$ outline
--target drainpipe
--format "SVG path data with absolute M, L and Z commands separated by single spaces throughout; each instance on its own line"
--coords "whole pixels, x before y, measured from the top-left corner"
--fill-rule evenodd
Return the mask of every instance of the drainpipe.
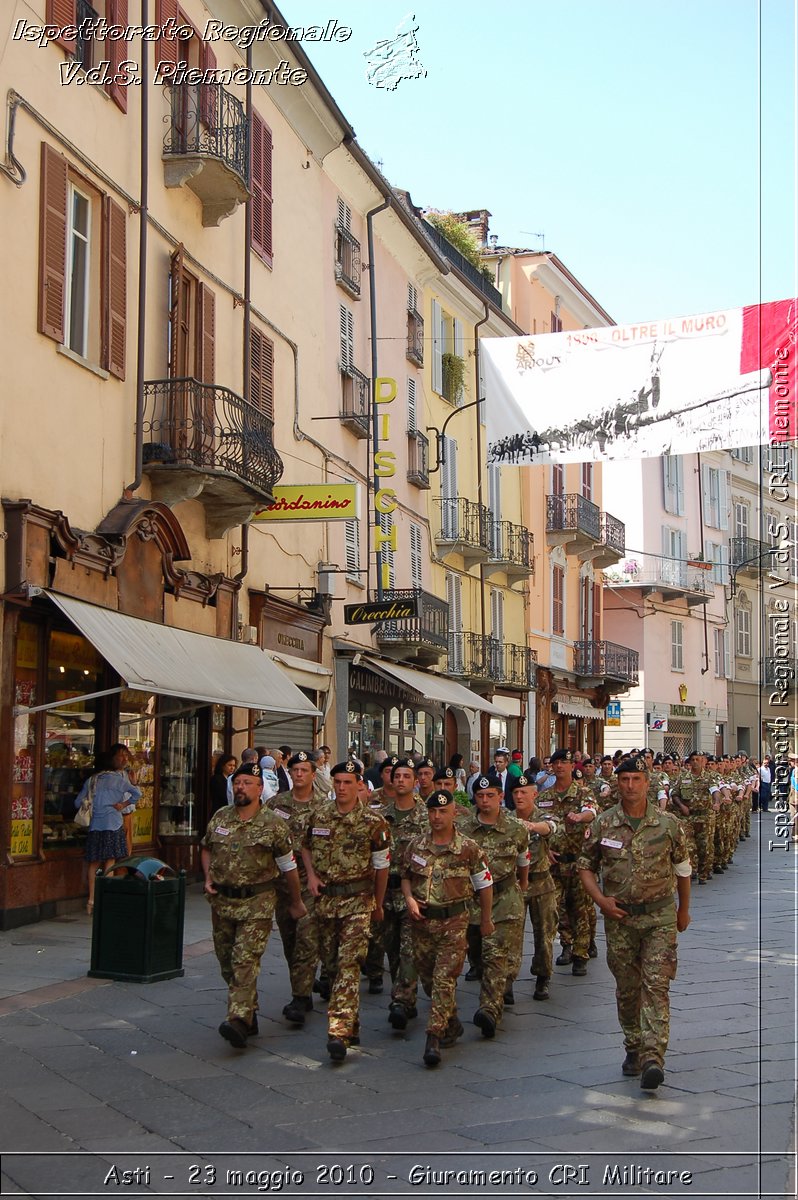
M 477 499 L 480 506 L 483 502 L 483 488 L 481 471 L 483 454 L 482 434 L 481 407 L 478 403 L 475 408 L 476 418 L 476 434 L 477 478 Z M 489 320 L 489 307 L 484 303 L 485 315 L 474 326 L 474 332 L 475 350 L 474 354 L 475 388 L 476 396 L 479 401 L 480 378 L 479 363 L 479 346 L 478 329 Z M 480 614 L 483 643 L 487 633 L 486 619 L 484 563 L 480 563 L 479 567 L 480 579 Z
M 243 297 L 244 319 L 243 342 L 243 391 L 245 402 L 249 403 L 251 398 L 251 223 L 252 201 L 250 192 L 245 204 L 244 261 L 244 280 Z M 240 617 L 240 586 L 248 572 L 248 561 L 249 525 L 245 521 L 241 527 L 241 567 L 234 580 L 239 586 L 236 597 L 234 628 L 232 632 L 235 638 Z M 246 122 L 248 142 L 248 180 L 250 175 L 252 116 L 252 48 L 251 43 L 247 46 L 246 55 L 247 80 L 245 96 Z
M 700 550 L 702 561 L 705 557 L 702 482 L 701 457 L 700 452 L 696 454 L 698 479 L 699 505 Z M 702 676 L 708 673 L 709 666 L 708 628 L 707 607 L 706 603 L 703 607 L 704 655 L 704 665 L 701 669 Z
M 376 385 L 378 365 L 377 337 L 376 287 L 374 252 L 373 217 L 391 206 L 388 198 L 366 214 L 368 252 L 371 353 L 371 374 L 372 442 L 370 458 L 367 474 L 368 486 L 376 499 L 377 487 L 377 477 L 372 475 L 375 460 L 379 447 L 379 408 L 376 402 Z M 383 599 L 382 575 L 383 555 L 381 547 L 376 550 L 376 562 L 377 600 Z M 369 522 L 366 543 L 367 579 L 371 544 L 371 527 Z M 375 529 L 379 524 L 379 514 L 375 506 L 374 511 L 374 521 Z
M 149 145 L 148 134 L 149 94 L 148 41 L 142 38 L 140 49 L 142 86 L 140 90 L 140 175 L 138 297 L 138 318 L 136 368 L 135 468 L 135 479 L 123 489 L 123 498 L 132 499 L 131 493 L 137 491 L 141 484 L 143 472 L 144 371 L 145 361 L 148 206 L 148 181 L 149 175 L 148 152 Z M 148 26 L 148 0 L 141 0 L 141 18 L 143 27 Z

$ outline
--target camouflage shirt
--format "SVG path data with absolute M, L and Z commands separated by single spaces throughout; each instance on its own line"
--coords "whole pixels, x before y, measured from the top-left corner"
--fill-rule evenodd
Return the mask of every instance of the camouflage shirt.
M 275 860 L 292 852 L 292 842 L 288 824 L 265 807 L 260 807 L 251 819 L 242 820 L 235 806 L 226 806 L 212 815 L 201 843 L 202 847 L 210 851 L 210 877 L 214 883 L 234 887 L 248 886 L 276 880 L 280 872 Z
M 555 832 L 548 841 L 548 849 L 564 857 L 560 860 L 567 866 L 580 853 L 585 835 L 586 823 L 575 823 L 567 821 L 568 813 L 580 813 L 590 810 L 596 812 L 596 804 L 587 788 L 576 780 L 571 783 L 566 791 L 560 792 L 551 787 L 539 795 L 537 805 L 544 817 L 553 817 L 557 827 Z
M 555 891 L 554 881 L 550 871 L 550 865 L 547 851 L 550 837 L 543 837 L 528 830 L 529 834 L 529 843 L 530 865 L 528 886 L 526 896 L 529 899 Z M 548 810 L 544 812 L 536 806 L 527 820 L 517 819 L 527 827 L 529 823 L 547 822 L 551 827 L 553 835 L 557 827 L 555 819 Z
M 680 773 L 672 791 L 682 802 L 689 809 L 690 815 L 704 815 L 709 813 L 713 808 L 715 801 L 713 795 L 722 782 L 715 774 L 705 770 L 696 775 L 688 770 Z
M 369 886 L 359 893 L 343 897 L 325 896 L 323 892 L 316 903 L 319 916 L 346 916 L 373 908 L 373 882 L 375 870 L 371 855 L 390 849 L 390 829 L 383 818 L 357 803 L 349 813 L 341 814 L 334 799 L 313 806 L 312 819 L 306 827 L 303 844 L 310 852 L 314 869 L 323 884 L 343 884 L 361 881 L 368 882 Z
M 669 777 L 664 773 L 653 769 L 650 773 L 647 791 L 647 801 L 655 806 L 659 806 L 661 799 L 661 793 L 665 792 L 665 799 L 667 800 L 669 789 Z
M 447 846 L 434 845 L 431 830 L 421 834 L 405 844 L 401 866 L 403 877 L 411 880 L 411 890 L 415 900 L 437 906 L 445 906 L 454 902 L 472 898 L 475 889 L 471 878 L 489 870 L 480 848 L 474 841 L 455 829 L 452 840 Z
M 495 825 L 482 823 L 476 810 L 468 821 L 464 821 L 460 827 L 460 831 L 476 842 L 484 856 L 493 879 L 494 886 L 492 915 L 494 922 L 523 918 L 524 907 L 520 889 L 516 881 L 516 869 L 529 866 L 529 835 L 525 826 L 508 811 L 500 808 Z M 473 906 L 470 919 L 472 923 L 480 921 L 478 906 Z
M 684 827 L 671 815 L 648 803 L 643 819 L 635 831 L 621 805 L 598 815 L 588 830 L 577 865 L 579 869 L 589 870 L 600 876 L 602 889 L 605 895 L 614 896 L 620 905 L 625 901 L 631 904 L 649 903 L 672 896 L 676 885 L 675 866 L 689 859 Z
M 602 776 L 596 775 L 591 781 L 584 781 L 596 803 L 597 811 L 603 811 L 617 803 L 618 796 L 617 791 L 617 779 L 614 777 L 608 780 Z
M 292 843 L 296 850 L 296 855 L 302 889 L 307 889 L 307 874 L 299 849 L 303 843 L 306 829 L 316 802 L 314 798 L 305 803 L 295 800 L 293 790 L 278 793 L 267 801 L 266 807 L 278 817 L 286 821 L 289 827 Z

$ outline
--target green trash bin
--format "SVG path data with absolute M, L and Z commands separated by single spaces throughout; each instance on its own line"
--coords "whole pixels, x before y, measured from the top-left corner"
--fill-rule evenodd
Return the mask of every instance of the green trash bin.
M 184 870 L 177 876 L 170 866 L 153 857 L 132 857 L 118 861 L 106 874 L 97 873 L 93 917 L 90 976 L 121 981 L 150 983 L 184 975 L 182 961 L 186 879 Z

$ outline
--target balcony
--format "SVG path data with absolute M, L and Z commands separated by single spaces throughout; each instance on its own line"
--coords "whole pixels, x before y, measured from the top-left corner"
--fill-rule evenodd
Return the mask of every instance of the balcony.
M 414 598 L 418 600 L 419 616 L 408 620 L 380 622 L 376 627 L 375 634 L 377 643 L 382 651 L 392 657 L 424 665 L 435 665 L 448 653 L 449 635 L 449 606 L 447 602 L 421 589 L 390 589 L 383 592 L 385 601 Z
M 500 570 L 505 573 L 509 582 L 524 579 L 534 574 L 534 539 L 529 530 L 508 520 L 494 520 L 489 517 L 489 557 L 485 565 L 486 577 Z
M 462 497 L 442 498 L 435 500 L 440 509 L 440 526 L 435 536 L 436 545 L 446 553 L 457 553 L 462 555 L 466 568 L 488 558 L 490 549 L 488 532 L 490 520 L 488 510 L 483 506 Z
M 601 512 L 597 505 L 578 494 L 556 495 L 547 495 L 547 515 L 546 532 L 549 545 L 567 544 L 568 548 L 579 551 L 596 546 L 601 541 Z
M 449 633 L 448 660 L 448 674 L 484 684 L 489 683 L 509 688 L 517 688 L 525 692 L 534 688 L 536 683 L 537 653 L 530 647 L 504 642 L 490 636 L 467 631 Z
M 354 299 L 359 299 L 361 290 L 361 249 L 359 241 L 341 224 L 337 223 L 335 227 L 335 278 L 339 285 Z
M 415 309 L 408 309 L 407 316 L 407 334 L 406 357 L 418 367 L 423 366 L 424 358 L 424 319 Z
M 144 468 L 150 480 L 154 498 L 171 505 L 190 498 L 199 498 L 206 511 L 206 527 L 209 538 L 222 537 L 229 529 L 248 520 L 256 510 L 271 502 L 272 490 L 282 474 L 283 464 L 273 444 L 273 420 L 230 389 L 188 378 L 144 382 Z
M 450 632 L 448 642 L 448 674 L 482 682 L 489 682 L 491 678 L 490 658 L 488 652 L 488 639 L 482 635 L 467 631 Z
M 707 603 L 714 593 L 713 573 L 683 561 L 650 554 L 644 554 L 625 560 L 618 567 L 604 572 L 604 585 L 615 588 L 639 588 L 644 597 L 656 592 L 667 600 L 684 599 L 689 607 Z
M 341 364 L 342 397 L 339 415 L 342 424 L 359 439 L 368 439 L 371 430 L 370 383 L 366 376 L 350 364 Z
M 423 224 L 425 233 L 454 267 L 464 275 L 497 309 L 502 310 L 502 294 L 482 272 L 479 268 L 474 267 L 448 240 L 442 233 L 424 220 Z
M 614 694 L 638 685 L 639 656 L 637 651 L 609 641 L 576 641 L 574 645 L 574 671 L 582 687 L 602 686 Z
M 407 477 L 408 481 L 423 489 L 429 489 L 430 485 L 429 474 L 429 440 L 424 433 L 418 430 L 408 430 L 408 462 Z
M 625 524 L 610 514 L 601 512 L 601 525 L 600 548 L 598 553 L 592 556 L 593 565 L 599 568 L 610 566 L 624 557 L 625 551 Z
M 164 181 L 166 188 L 189 187 L 202 202 L 202 225 L 208 227 L 217 226 L 249 197 L 249 134 L 245 109 L 240 101 L 217 84 L 188 85 L 181 84 L 164 87 L 170 102 L 169 122 L 163 145 Z
M 729 540 L 730 569 L 736 575 L 746 575 L 752 578 L 758 578 L 760 571 L 766 574 L 770 565 L 769 552 L 772 548 L 765 542 L 746 537 L 736 537 Z
M 796 668 L 794 660 L 790 658 L 778 658 L 771 657 L 763 659 L 763 683 L 766 688 L 784 694 L 795 694 L 797 689 L 796 684 Z

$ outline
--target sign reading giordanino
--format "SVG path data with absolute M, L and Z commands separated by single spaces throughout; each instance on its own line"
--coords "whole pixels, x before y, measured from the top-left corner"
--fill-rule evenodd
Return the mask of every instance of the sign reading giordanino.
M 391 599 L 344 606 L 344 622 L 348 625 L 361 625 L 390 620 L 404 620 L 416 618 L 418 614 L 418 601 L 415 597 L 406 599 Z

